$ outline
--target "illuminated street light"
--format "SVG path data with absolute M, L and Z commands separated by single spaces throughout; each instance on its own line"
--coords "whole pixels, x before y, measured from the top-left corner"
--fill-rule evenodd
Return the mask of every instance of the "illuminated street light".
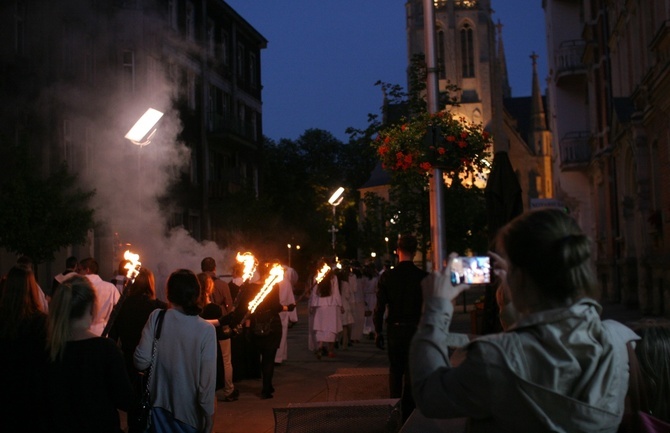
M 158 122 L 162 117 L 164 113 L 161 112 L 150 107 L 140 118 L 127 133 L 125 137 L 133 143 L 139 146 L 144 146 L 150 143 L 150 142 L 157 130 L 155 127 Z
M 336 207 L 342 202 L 344 189 L 343 187 L 339 187 L 331 197 L 329 198 L 328 202 L 332 207 L 333 211 L 333 216 L 332 225 L 330 230 L 332 237 L 332 248 L 335 252 L 335 245 L 337 228 L 335 227 Z

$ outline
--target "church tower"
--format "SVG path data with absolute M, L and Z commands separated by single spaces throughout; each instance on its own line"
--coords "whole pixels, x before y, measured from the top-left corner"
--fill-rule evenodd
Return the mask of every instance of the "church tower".
M 496 54 L 496 28 L 491 18 L 490 0 L 434 0 L 436 21 L 436 39 L 439 85 L 440 91 L 446 90 L 448 84 L 455 84 L 459 90 L 452 96 L 460 102 L 460 106 L 451 110 L 471 121 L 482 124 L 494 137 L 499 136 L 500 126 L 495 124 L 493 120 L 502 108 L 502 88 L 504 84 L 500 80 L 503 74 L 500 72 Z M 410 0 L 406 2 L 408 46 L 408 58 L 424 52 L 423 0 Z

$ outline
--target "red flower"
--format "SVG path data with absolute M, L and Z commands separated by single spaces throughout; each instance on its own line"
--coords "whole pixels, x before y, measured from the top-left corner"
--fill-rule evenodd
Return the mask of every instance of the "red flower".
M 482 131 L 482 136 L 484 140 L 486 140 L 490 137 L 489 136 L 488 132 L 484 131 L 483 133 Z
M 383 145 L 378 148 L 378 154 L 382 157 L 384 157 L 387 152 L 389 151 L 389 147 L 387 145 Z
M 402 125 L 401 126 L 401 130 L 404 131 L 406 130 L 407 126 L 408 125 L 404 124 Z
M 461 141 L 458 142 L 458 146 L 461 148 L 465 148 L 467 145 L 467 143 L 466 142 L 461 140 Z
M 462 131 L 460 135 L 462 139 L 466 139 L 468 137 L 468 133 L 466 131 Z
M 437 150 L 440 155 L 442 155 L 446 153 L 446 149 L 442 147 L 439 147 Z
M 450 135 L 446 137 L 446 140 L 449 142 L 454 142 L 456 141 L 456 137 L 452 135 Z
M 391 140 L 389 136 L 387 136 L 384 138 L 384 142 L 385 144 L 389 144 Z
M 426 172 L 431 170 L 432 169 L 432 165 L 428 162 L 423 162 L 419 165 L 422 170 L 426 171 Z

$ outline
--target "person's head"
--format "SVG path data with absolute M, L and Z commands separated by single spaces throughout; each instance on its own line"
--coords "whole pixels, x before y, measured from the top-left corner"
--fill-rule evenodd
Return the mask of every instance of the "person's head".
M 244 268 L 244 264 L 236 261 L 232 266 L 232 274 L 233 278 L 239 278 L 243 276 Z
M 78 259 L 74 256 L 71 256 L 66 259 L 65 265 L 66 269 L 72 270 L 76 271 L 78 263 Z
M 410 234 L 404 234 L 398 237 L 397 247 L 398 253 L 400 260 L 411 260 L 414 256 L 417 250 L 417 241 L 416 237 Z
M 87 329 L 91 324 L 96 311 L 96 294 L 91 282 L 84 276 L 74 276 L 64 281 L 57 289 L 51 302 L 47 322 L 47 335 L 49 355 L 52 361 L 62 359 L 66 345 L 72 334 L 72 330 L 76 327 Z
M 670 422 L 670 322 L 654 320 L 645 322 L 632 327 L 642 339 L 637 342 L 635 350 L 639 363 L 640 369 L 644 378 L 644 384 L 648 397 L 650 408 L 654 416 L 664 420 Z
M 214 282 L 211 277 L 208 273 L 202 272 L 197 275 L 198 280 L 200 284 L 201 289 L 200 296 L 198 301 L 201 307 L 203 307 L 209 303 L 210 297 L 213 291 L 214 286 Z
M 515 307 L 522 312 L 539 310 L 570 304 L 585 296 L 595 296 L 596 280 L 590 259 L 591 255 L 590 242 L 573 218 L 560 209 L 550 208 L 542 208 L 523 213 L 511 221 L 501 229 L 497 236 L 496 247 L 508 263 L 507 278 Z
M 99 266 L 97 262 L 94 258 L 90 257 L 82 260 L 79 264 L 79 272 L 83 275 L 97 275 L 99 272 Z
M 128 271 L 125 266 L 131 263 L 129 260 L 125 259 L 124 259 L 119 262 L 117 270 L 117 275 L 126 275 Z
M 34 264 L 33 260 L 28 256 L 24 255 L 21 255 L 17 260 L 16 265 L 24 267 L 32 271 L 34 270 L 33 268 Z
M 0 324 L 0 337 L 9 338 L 16 338 L 21 321 L 34 315 L 42 311 L 42 305 L 39 295 L 39 288 L 32 271 L 22 266 L 13 266 L 0 284 L 0 316 L 4 319 Z
M 145 267 L 141 267 L 133 283 L 127 288 L 128 292 L 128 296 L 146 296 L 151 299 L 155 299 L 155 280 L 153 272 L 149 269 Z
M 198 301 L 201 289 L 197 276 L 191 271 L 187 269 L 180 269 L 175 271 L 168 277 L 167 284 L 167 296 L 170 303 L 181 308 L 186 315 L 198 315 L 201 311 Z
M 215 260 L 211 257 L 207 257 L 201 260 L 201 271 L 204 272 L 215 272 L 216 268 L 216 264 Z

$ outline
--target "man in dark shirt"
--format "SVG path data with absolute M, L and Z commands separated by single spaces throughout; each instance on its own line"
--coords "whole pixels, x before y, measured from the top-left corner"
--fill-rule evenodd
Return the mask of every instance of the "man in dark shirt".
M 401 402 L 403 422 L 407 419 L 414 409 L 415 405 L 411 392 L 411 383 L 408 364 L 410 343 L 420 321 L 423 300 L 421 286 L 421 281 L 429 274 L 414 265 L 413 260 L 417 247 L 417 239 L 411 235 L 404 235 L 398 238 L 397 250 L 399 262 L 396 267 L 385 272 L 379 278 L 377 294 L 377 303 L 374 313 L 374 323 L 377 341 L 382 339 L 384 317 L 387 307 L 387 342 L 389 361 L 389 386 L 391 398 L 401 398 Z

